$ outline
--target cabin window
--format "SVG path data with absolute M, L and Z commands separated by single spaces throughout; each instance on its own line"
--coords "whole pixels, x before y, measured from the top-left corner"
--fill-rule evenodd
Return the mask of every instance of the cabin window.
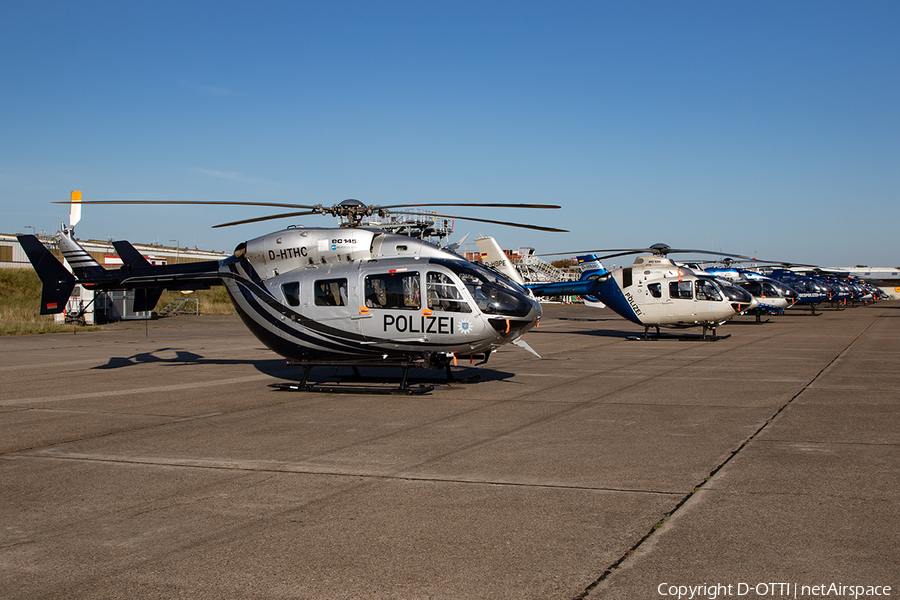
M 660 283 L 652 283 L 647 285 L 648 291 L 650 295 L 654 298 L 662 298 L 662 289 Z
M 449 276 L 443 273 L 435 272 L 427 272 L 427 290 L 428 308 L 438 311 L 449 312 L 459 312 L 468 313 L 472 310 L 468 303 L 463 297 L 458 287 Z
M 413 310 L 419 309 L 421 304 L 420 293 L 420 280 L 418 272 L 402 272 L 370 275 L 365 278 L 365 303 L 367 307 L 379 309 L 390 309 Z
M 316 281 L 314 286 L 315 292 L 315 305 L 320 306 L 345 306 L 348 304 L 347 279 L 331 279 L 329 280 L 320 280 Z
M 722 297 L 718 290 L 713 282 L 704 280 L 698 280 L 696 283 L 696 299 L 702 301 L 721 301 Z
M 692 281 L 674 281 L 669 283 L 669 295 L 671 299 L 693 299 L 692 286 Z
M 292 282 L 290 283 L 284 283 L 281 287 L 284 298 L 288 305 L 296 307 L 300 305 L 300 286 L 299 282 Z

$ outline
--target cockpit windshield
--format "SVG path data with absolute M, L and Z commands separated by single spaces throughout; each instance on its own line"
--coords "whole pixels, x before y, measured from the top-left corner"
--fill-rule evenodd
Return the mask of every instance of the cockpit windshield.
M 716 283 L 728 300 L 730 302 L 751 303 L 753 299 L 751 294 L 747 290 L 723 280 L 717 280 Z
M 477 264 L 461 261 L 441 259 L 432 259 L 433 263 L 441 264 L 455 273 L 461 280 L 475 301 L 480 310 L 487 314 L 495 314 L 511 316 L 527 316 L 534 306 L 524 289 L 497 273 Z
M 722 297 L 716 285 L 713 281 L 704 279 L 698 279 L 695 286 L 695 296 L 698 301 L 721 301 Z

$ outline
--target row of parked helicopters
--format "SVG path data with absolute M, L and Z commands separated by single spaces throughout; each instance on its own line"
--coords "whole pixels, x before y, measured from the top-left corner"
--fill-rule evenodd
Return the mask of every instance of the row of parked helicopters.
M 575 257 L 582 271 L 578 281 L 534 284 L 523 284 L 540 296 L 580 296 L 588 306 L 607 306 L 626 319 L 645 328 L 643 339 L 650 339 L 649 330 L 654 327 L 658 338 L 660 326 L 678 328 L 700 326 L 704 327 L 703 340 L 722 339 L 715 334 L 716 327 L 737 315 L 755 315 L 758 323 L 763 316 L 779 314 L 792 307 L 809 307 L 811 315 L 816 315 L 816 307 L 825 303 L 838 307 L 871 302 L 886 296 L 879 288 L 862 280 L 819 269 L 796 270 L 785 265 L 762 272 L 740 266 L 745 261 L 760 264 L 758 260 L 742 256 L 698 250 L 674 249 L 664 244 L 656 244 L 648 248 L 595 251 Z M 481 254 L 488 262 L 515 280 L 518 274 L 491 237 L 477 240 Z M 667 257 L 672 253 L 717 254 L 724 257 L 713 262 L 680 264 Z M 638 253 L 631 267 L 608 270 L 599 261 Z M 612 253 L 597 257 L 598 252 Z
M 679 252 L 714 254 L 735 262 L 749 257 L 699 250 L 679 250 L 660 243 L 645 249 L 622 249 L 576 253 L 582 270 L 579 281 L 527 284 L 490 237 L 477 240 L 484 263 L 471 262 L 456 252 L 458 245 L 441 247 L 426 240 L 362 225 L 366 217 L 408 214 L 416 207 L 486 207 L 558 209 L 558 205 L 445 203 L 369 206 L 357 200 L 346 200 L 332 206 L 226 201 L 126 200 L 81 201 L 80 192 L 73 192 L 69 228 L 64 223 L 56 239 L 71 272 L 32 234 L 17 237 L 42 281 L 41 314 L 61 313 L 76 283 L 94 291 L 135 290 L 134 311 L 152 311 L 164 290 L 195 290 L 223 284 L 243 322 L 264 345 L 304 369 L 301 381 L 273 386 L 298 391 L 425 393 L 434 385 L 411 385 L 409 374 L 412 367 L 444 369 L 448 381 L 455 381 L 451 368 L 460 357 L 483 365 L 498 348 L 511 343 L 537 355 L 522 338 L 525 333 L 537 326 L 542 312 L 538 297 L 581 296 L 587 305 L 607 306 L 629 321 L 645 326 L 644 338 L 661 327 L 703 327 L 702 339 L 717 340 L 716 327 L 738 314 L 776 314 L 795 304 L 816 305 L 826 301 L 866 301 L 876 293 L 859 283 L 799 274 L 783 268 L 765 276 L 730 263 L 703 268 L 679 264 L 667 256 Z M 73 232 L 83 204 L 199 204 L 279 207 L 289 212 L 225 223 L 215 227 L 310 215 L 332 215 L 340 220 L 339 228 L 290 227 L 238 244 L 232 255 L 222 260 L 154 266 L 127 241 L 112 242 L 123 262 L 119 269 L 106 269 L 77 243 Z M 311 370 L 317 366 L 376 367 L 397 367 L 403 371 L 397 387 L 322 386 L 308 383 Z M 552 227 L 431 213 L 435 216 L 544 231 L 564 231 Z M 632 267 L 608 270 L 599 261 L 636 253 Z

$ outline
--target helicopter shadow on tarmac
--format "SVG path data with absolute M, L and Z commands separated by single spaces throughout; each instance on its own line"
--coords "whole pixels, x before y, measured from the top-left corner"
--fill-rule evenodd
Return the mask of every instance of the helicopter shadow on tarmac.
M 729 338 L 730 334 L 719 336 L 704 336 L 700 334 L 687 333 L 677 329 L 646 334 L 642 332 L 626 331 L 615 329 L 593 329 L 589 330 L 568 330 L 564 333 L 587 336 L 615 338 L 633 341 L 715 341 Z M 606 319 L 571 318 L 561 317 L 559 321 L 606 321 Z
M 288 370 L 283 359 L 276 358 L 265 360 L 209 359 L 197 353 L 173 347 L 165 347 L 147 352 L 143 352 L 128 356 L 110 357 L 107 363 L 92 368 L 100 370 L 116 369 L 144 364 L 168 364 L 177 366 L 200 365 L 224 365 L 222 366 L 252 364 L 261 372 L 275 376 L 280 376 Z
M 212 365 L 230 366 L 241 365 L 251 365 L 261 373 L 280 379 L 291 381 L 300 381 L 304 379 L 304 370 L 300 367 L 288 364 L 281 358 L 254 360 L 207 358 L 194 352 L 170 347 L 166 347 L 148 352 L 144 352 L 128 356 L 110 357 L 108 362 L 92 368 L 100 370 L 116 369 L 147 364 L 167 364 L 175 366 Z M 395 376 L 396 369 L 381 367 L 360 366 L 355 369 L 336 365 L 335 367 L 317 367 L 309 376 L 309 384 L 339 383 L 349 381 L 371 383 L 394 384 L 400 380 L 400 376 Z M 409 382 L 437 385 L 452 383 L 469 384 L 478 382 L 503 381 L 513 377 L 514 373 L 483 367 L 478 367 L 461 364 L 454 370 L 454 382 L 447 382 L 442 369 L 414 369 Z
M 578 329 L 562 330 L 562 332 L 569 334 L 626 339 L 635 335 L 633 332 L 614 329 L 592 329 L 588 330 Z M 565 322 L 586 322 L 597 323 L 611 321 L 622 322 L 618 319 L 593 318 L 575 317 L 558 317 L 557 320 Z

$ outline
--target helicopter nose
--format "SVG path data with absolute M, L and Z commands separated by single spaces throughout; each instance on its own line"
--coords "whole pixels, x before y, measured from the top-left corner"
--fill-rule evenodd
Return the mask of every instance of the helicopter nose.
M 530 306 L 527 314 L 509 315 L 502 315 L 493 316 L 488 319 L 491 325 L 502 338 L 508 340 L 514 340 L 519 338 L 527 332 L 537 326 L 542 314 L 542 309 L 540 303 L 537 299 L 522 295 L 527 301 Z
M 735 302 L 731 303 L 732 308 L 736 314 L 741 314 L 748 310 L 750 310 L 758 307 L 760 303 L 756 297 L 751 297 L 751 300 L 744 302 Z

